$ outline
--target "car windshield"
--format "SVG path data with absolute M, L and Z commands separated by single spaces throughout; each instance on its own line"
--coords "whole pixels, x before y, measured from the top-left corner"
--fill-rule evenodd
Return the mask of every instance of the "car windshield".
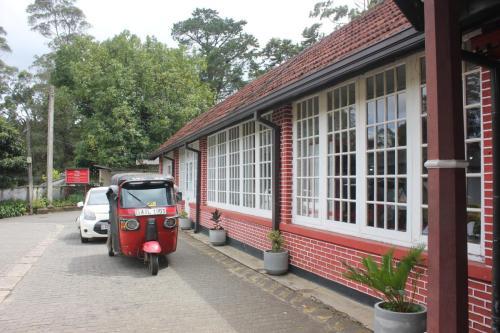
M 87 204 L 88 205 L 105 205 L 109 204 L 106 194 L 107 190 L 101 190 L 97 191 L 91 191 L 89 194 L 89 198 Z
M 140 208 L 144 207 L 167 206 L 173 205 L 173 192 L 171 187 L 165 184 L 143 184 L 137 185 L 130 183 L 123 186 L 121 194 L 121 208 Z

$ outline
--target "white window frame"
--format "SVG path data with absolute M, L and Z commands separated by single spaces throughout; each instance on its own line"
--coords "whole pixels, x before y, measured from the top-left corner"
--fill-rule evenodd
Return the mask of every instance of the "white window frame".
M 404 58 L 398 61 L 365 73 L 350 80 L 342 82 L 321 92 L 313 94 L 293 102 L 292 122 L 293 154 L 293 183 L 292 220 L 294 224 L 301 225 L 387 243 L 398 246 L 408 247 L 423 243 L 427 245 L 427 236 L 422 234 L 422 181 L 421 166 L 423 162 L 421 153 L 422 145 L 420 78 L 420 59 L 424 54 L 418 53 Z M 407 232 L 402 232 L 366 226 L 367 203 L 366 124 L 366 78 L 403 64 L 406 68 L 406 106 L 407 140 L 406 150 L 407 164 Z M 327 93 L 351 83 L 355 83 L 356 105 L 356 223 L 352 224 L 327 220 L 327 186 L 326 182 L 327 176 Z M 297 215 L 296 205 L 297 187 L 296 177 L 297 173 L 296 157 L 297 149 L 296 125 L 297 121 L 297 104 L 317 96 L 319 97 L 320 149 L 320 205 L 319 218 L 306 217 Z M 482 166 L 481 178 L 482 222 L 482 234 L 480 244 L 468 243 L 469 258 L 480 262 L 484 257 L 484 171 L 483 150 L 481 150 Z M 421 124 L 415 127 L 408 124 Z
M 420 147 L 419 141 L 408 139 L 420 134 L 419 126 L 407 126 L 407 143 L 406 149 L 407 163 L 407 232 L 373 228 L 366 225 L 366 214 L 367 184 L 366 177 L 367 173 L 366 158 L 366 78 L 404 64 L 406 69 L 406 123 L 410 124 L 420 120 L 419 95 L 417 86 L 419 86 L 418 73 L 413 70 L 417 65 L 417 58 L 414 54 L 401 60 L 365 73 L 352 79 L 341 83 L 318 93 L 308 96 L 293 102 L 293 148 L 294 152 L 293 171 L 294 178 L 293 191 L 293 198 L 296 198 L 296 177 L 297 167 L 296 163 L 297 143 L 296 136 L 297 104 L 315 96 L 319 96 L 320 120 L 320 185 L 320 207 L 319 218 L 304 217 L 296 215 L 296 199 L 292 203 L 292 219 L 295 224 L 302 225 L 388 243 L 401 246 L 413 246 L 413 239 L 420 220 L 420 215 L 416 218 L 412 212 L 418 209 L 420 202 L 415 200 L 419 195 L 419 189 L 413 180 L 419 177 L 419 170 L 415 167 L 416 159 L 413 152 L 419 151 Z M 327 169 L 327 112 L 326 97 L 328 92 L 351 83 L 355 84 L 356 130 L 356 223 L 352 224 L 340 222 L 327 221 L 327 207 L 326 202 L 327 186 L 326 181 Z
M 217 199 L 218 194 L 216 192 L 216 201 L 209 200 L 207 195 L 207 205 L 218 208 L 266 218 L 271 218 L 272 214 L 270 210 L 260 208 L 260 158 L 259 150 L 260 148 L 260 143 L 259 132 L 260 127 L 258 123 L 255 123 L 254 139 L 255 147 L 255 159 L 254 163 L 255 169 L 255 207 L 247 207 L 243 206 L 243 153 L 242 149 L 243 145 L 242 141 L 243 133 L 242 125 L 252 121 L 247 121 L 212 134 L 206 139 L 208 140 L 222 132 L 226 132 L 226 199 L 226 203 L 220 203 Z M 239 205 L 235 205 L 229 204 L 229 185 L 230 165 L 228 157 L 229 155 L 229 130 L 239 126 L 239 165 L 240 169 L 239 174 Z M 209 178 L 207 172 L 207 191 L 209 190 L 208 185 L 211 179 Z M 207 148 L 207 160 L 212 158 Z M 217 171 L 218 165 L 218 160 L 216 157 L 216 163 L 215 168 Z M 218 184 L 218 177 L 215 183 Z M 217 138 L 216 140 L 216 146 L 218 143 Z

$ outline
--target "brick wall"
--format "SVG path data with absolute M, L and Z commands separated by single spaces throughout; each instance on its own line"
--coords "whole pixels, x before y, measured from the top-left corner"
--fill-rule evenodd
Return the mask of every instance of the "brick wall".
M 352 265 L 359 265 L 360 260 L 370 254 L 376 261 L 380 261 L 380 255 L 368 250 L 360 250 L 355 243 L 340 245 L 333 242 L 324 241 L 305 236 L 298 232 L 283 231 L 285 246 L 290 252 L 290 261 L 292 265 L 359 291 L 377 297 L 376 293 L 365 287 L 347 280 L 341 275 L 344 270 L 342 263 L 346 262 Z M 273 113 L 272 121 L 281 126 L 281 157 L 282 161 L 281 176 L 281 213 L 282 223 L 291 225 L 292 217 L 292 199 L 293 174 L 292 165 L 293 151 L 292 128 L 292 105 L 286 105 L 277 109 Z M 489 71 L 482 71 L 482 77 L 484 140 L 485 188 L 485 239 L 486 251 L 485 264 L 491 266 L 492 210 L 491 190 L 492 186 L 491 133 L 491 101 L 489 83 Z M 220 209 L 222 213 L 222 224 L 230 237 L 260 250 L 270 249 L 270 242 L 266 236 L 271 229 L 272 220 Z M 470 332 L 488 332 L 491 325 L 491 283 L 477 278 L 469 278 L 469 310 Z M 200 224 L 207 228 L 211 228 L 214 224 L 210 221 L 211 213 L 215 208 L 206 206 L 207 184 L 207 142 L 205 137 L 200 140 L 200 147 L 202 159 L 202 203 Z M 416 283 L 417 287 L 416 301 L 424 304 L 426 300 L 427 276 L 426 268 L 422 268 L 423 274 Z M 191 203 L 191 218 L 195 219 L 195 204 Z

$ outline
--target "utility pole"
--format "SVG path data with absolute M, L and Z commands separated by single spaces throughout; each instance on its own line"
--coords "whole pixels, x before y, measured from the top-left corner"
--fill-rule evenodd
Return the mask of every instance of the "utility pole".
M 47 197 L 48 205 L 52 207 L 53 195 L 53 140 L 54 118 L 54 91 L 55 89 L 53 85 L 50 85 L 49 88 L 48 114 L 48 124 L 47 147 Z
M 29 183 L 28 188 L 28 194 L 29 210 L 30 214 L 33 214 L 33 181 L 32 164 L 31 141 L 31 130 L 30 119 L 28 116 L 26 119 L 26 131 L 27 149 L 27 153 L 28 175 L 28 179 Z

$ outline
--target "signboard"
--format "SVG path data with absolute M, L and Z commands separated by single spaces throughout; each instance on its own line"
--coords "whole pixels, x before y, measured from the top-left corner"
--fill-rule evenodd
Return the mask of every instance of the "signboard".
M 83 168 L 85 169 L 66 169 L 65 172 L 65 180 L 67 184 L 89 184 L 90 182 L 90 172 L 88 168 Z

